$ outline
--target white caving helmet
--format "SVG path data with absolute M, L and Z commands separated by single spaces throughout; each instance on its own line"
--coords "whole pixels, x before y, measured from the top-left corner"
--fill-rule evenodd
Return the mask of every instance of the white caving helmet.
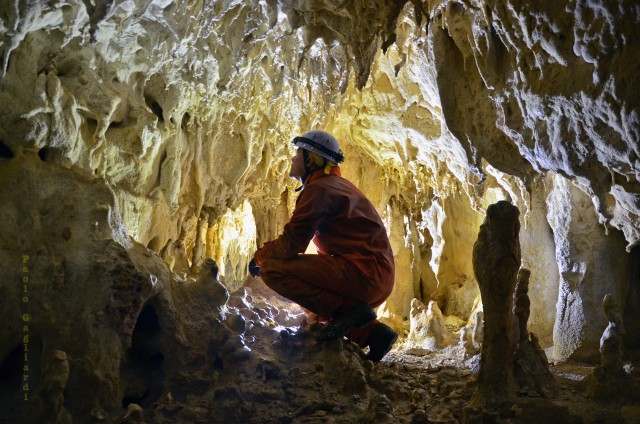
M 300 136 L 294 138 L 292 144 L 297 147 L 313 152 L 332 162 L 339 163 L 344 162 L 344 156 L 341 150 L 338 142 L 335 137 L 328 133 L 320 130 L 313 130 L 307 132 Z

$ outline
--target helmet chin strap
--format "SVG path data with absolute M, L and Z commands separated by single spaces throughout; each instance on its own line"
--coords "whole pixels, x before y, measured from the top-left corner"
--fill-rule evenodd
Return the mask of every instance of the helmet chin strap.
M 323 168 L 321 168 L 316 167 L 315 169 L 311 169 L 307 166 L 308 158 L 308 151 L 305 149 L 303 149 L 303 164 L 305 173 L 304 174 L 301 179 L 301 181 L 302 185 L 299 187 L 295 189 L 295 193 L 300 191 L 304 188 L 306 180 L 307 180 L 312 173 L 317 171 L 318 170 Z M 324 165 L 326 165 L 328 159 L 324 159 Z

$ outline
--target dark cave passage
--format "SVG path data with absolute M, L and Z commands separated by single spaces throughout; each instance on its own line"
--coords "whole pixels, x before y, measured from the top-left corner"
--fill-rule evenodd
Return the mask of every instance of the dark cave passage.
M 162 368 L 165 358 L 158 346 L 158 337 L 161 333 L 158 316 L 154 307 L 150 304 L 146 304 L 141 311 L 133 331 L 131 347 L 126 351 L 126 360 L 122 370 L 122 383 L 124 387 L 123 393 L 122 406 L 126 408 L 129 404 L 134 403 L 142 405 L 147 405 L 156 400 L 161 390 L 161 383 L 163 375 Z

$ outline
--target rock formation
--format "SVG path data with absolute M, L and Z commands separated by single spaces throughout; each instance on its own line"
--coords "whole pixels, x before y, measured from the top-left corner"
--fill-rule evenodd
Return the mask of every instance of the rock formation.
M 534 390 L 546 397 L 550 397 L 554 382 L 554 378 L 550 371 L 546 355 L 540 346 L 538 338 L 533 332 L 529 333 L 527 325 L 530 312 L 530 302 L 528 294 L 530 271 L 525 268 L 519 268 L 513 306 L 514 318 L 514 355 L 513 359 L 514 375 L 521 391 Z
M 609 323 L 600 340 L 600 356 L 601 354 L 600 364 L 606 374 L 613 377 L 623 375 L 623 357 L 624 349 L 623 338 L 625 333 L 621 312 L 617 303 L 611 294 L 606 294 L 602 302 L 603 309 L 609 321 Z
M 602 306 L 609 322 L 608 326 L 604 331 L 600 340 L 600 364 L 594 370 L 588 381 L 587 391 L 591 396 L 599 398 L 610 398 L 623 392 L 622 387 L 627 387 L 631 384 L 631 379 L 625 372 L 623 367 L 624 341 L 624 327 L 621 313 L 618 305 L 614 298 L 611 294 L 606 294 L 603 299 Z
M 502 402 L 509 398 L 514 392 L 513 369 L 513 332 L 512 328 L 513 318 L 513 295 L 516 284 L 516 275 L 520 267 L 519 222 L 519 210 L 509 202 L 501 201 L 487 208 L 487 216 L 481 227 L 473 252 L 474 271 L 480 287 L 484 309 L 484 336 L 476 391 L 470 409 Z
M 452 336 L 447 328 L 442 314 L 436 302 L 432 300 L 427 307 L 417 299 L 413 299 L 411 303 L 410 330 L 404 348 L 408 353 L 419 355 L 445 348 L 453 342 Z
M 479 353 L 484 336 L 484 313 L 482 309 L 482 302 L 478 301 L 465 327 L 461 328 L 460 335 L 460 342 L 462 343 L 465 350 L 465 355 L 467 358 L 475 355 Z
M 66 353 L 58 350 L 54 350 L 43 355 L 43 361 L 42 382 L 38 391 L 38 395 L 43 399 L 44 406 L 44 410 L 51 414 L 49 418 L 50 422 L 57 423 L 71 423 L 72 419 L 70 415 L 64 408 L 64 393 L 69 377 L 69 365 Z
M 514 340 L 516 345 L 530 339 L 527 327 L 528 320 L 530 315 L 530 302 L 528 294 L 529 281 L 531 273 L 527 268 L 520 268 L 517 275 L 517 282 L 515 288 L 513 303 L 514 325 Z
M 601 306 L 601 300 L 606 293 L 614 293 L 618 296 L 624 296 L 628 290 L 629 284 L 628 256 L 622 251 L 621 234 L 612 231 L 607 234 L 607 230 L 598 223 L 598 217 L 590 206 L 591 199 L 581 190 L 571 183 L 559 177 L 553 177 L 551 194 L 547 197 L 548 213 L 548 221 L 554 233 L 556 258 L 560 277 L 556 318 L 553 330 L 553 359 L 558 360 L 572 359 L 586 361 L 599 361 L 599 339 L 608 322 Z
M 640 240 L 639 92 L 637 88 L 640 10 L 635 0 L 576 1 L 396 0 L 251 0 L 247 1 L 79 0 L 4 0 L 0 4 L 0 218 L 0 318 L 7 324 L 0 329 L 0 414 L 25 413 L 25 422 L 39 422 L 45 408 L 59 421 L 118 420 L 152 420 L 165 413 L 167 420 L 246 419 L 268 409 L 255 399 L 272 396 L 283 420 L 310 416 L 326 419 L 346 413 L 348 402 L 357 404 L 353 420 L 393 418 L 440 421 L 458 419 L 445 407 L 428 407 L 444 397 L 457 406 L 468 401 L 462 388 L 449 389 L 445 371 L 412 401 L 415 408 L 403 415 L 395 409 L 404 401 L 385 379 L 401 368 L 379 363 L 382 375 L 362 364 L 348 343 L 326 352 L 315 351 L 315 345 L 272 329 L 296 324 L 299 312 L 273 296 L 253 293 L 245 268 L 257 246 L 279 234 L 296 200 L 295 184 L 287 177 L 293 137 L 313 127 L 330 131 L 340 140 L 347 159 L 342 170 L 374 202 L 386 224 L 396 257 L 396 290 L 377 313 L 404 336 L 410 334 L 413 298 L 440 311 L 451 342 L 450 351 L 473 360 L 483 338 L 483 307 L 472 261 L 474 242 L 488 206 L 505 199 L 519 208 L 521 265 L 530 270 L 528 328 L 556 364 L 575 361 L 600 363 L 600 338 L 610 322 L 600 304 L 610 292 L 625 320 L 624 348 L 640 347 L 638 248 Z M 298 402 L 289 411 L 279 396 L 302 386 L 310 392 L 340 379 L 323 361 L 336 353 L 361 392 L 357 401 L 341 392 L 334 402 Z M 293 345 L 315 359 L 310 367 L 276 363 L 269 348 L 260 373 L 250 341 Z M 554 417 L 569 417 L 563 406 L 544 404 Z M 14 390 L 18 376 L 34 391 Z M 28 371 L 22 377 L 23 353 L 28 349 Z M 633 405 L 625 405 L 624 414 L 633 418 Z M 96 393 L 86 400 L 87 386 Z M 525 415 L 543 408 L 527 407 Z M 26 395 L 29 407 L 17 401 Z

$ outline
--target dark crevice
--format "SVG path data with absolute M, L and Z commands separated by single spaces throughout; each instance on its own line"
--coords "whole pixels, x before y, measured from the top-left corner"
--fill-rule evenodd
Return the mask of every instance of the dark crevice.
M 157 236 L 148 242 L 147 247 L 147 248 L 156 252 L 158 252 L 161 247 L 160 244 L 160 238 L 161 237 Z
M 151 97 L 147 96 L 145 96 L 145 101 L 147 105 L 151 110 L 158 118 L 160 122 L 164 122 L 163 111 L 162 107 L 159 104 L 156 100 Z
M 0 158 L 4 158 L 9 159 L 13 158 L 15 156 L 12 150 L 5 144 L 1 141 L 0 142 Z
M 23 354 L 23 345 L 19 344 L 11 351 L 0 367 L 0 383 L 3 383 L 15 381 L 19 381 L 22 376 Z
M 163 376 L 162 366 L 166 358 L 159 348 L 159 337 L 161 333 L 158 316 L 154 307 L 150 304 L 146 304 L 139 315 L 133 331 L 131 347 L 126 351 L 126 360 L 122 372 L 122 380 L 124 387 L 124 394 L 121 405 L 126 408 L 129 404 L 134 403 L 144 406 L 148 405 L 157 400 L 161 392 Z
M 25 321 L 19 329 L 23 329 L 16 344 L 8 341 L 0 356 L 0 394 L 0 422 L 19 422 L 15 420 L 5 420 L 8 409 L 24 402 L 22 388 L 26 378 L 29 385 L 29 391 L 33 394 L 38 393 L 41 382 L 41 374 L 43 357 L 42 353 L 43 345 L 41 337 L 30 330 L 30 326 Z M 47 354 L 47 359 L 51 359 L 52 351 Z
M 152 357 L 158 353 L 152 346 L 154 337 L 160 332 L 159 320 L 154 308 L 151 304 L 146 304 L 138 317 L 132 336 L 132 345 L 128 352 L 133 359 L 139 361 L 147 361 Z
M 181 129 L 185 131 L 190 124 L 191 122 L 191 116 L 187 111 L 183 116 L 181 124 Z
M 224 368 L 223 362 L 221 358 L 218 356 L 216 356 L 214 361 L 213 364 L 213 368 L 219 370 L 223 370 Z
M 47 147 L 43 147 L 38 151 L 38 155 L 41 160 L 43 161 L 47 161 L 51 159 L 52 155 L 52 149 L 51 149 Z

